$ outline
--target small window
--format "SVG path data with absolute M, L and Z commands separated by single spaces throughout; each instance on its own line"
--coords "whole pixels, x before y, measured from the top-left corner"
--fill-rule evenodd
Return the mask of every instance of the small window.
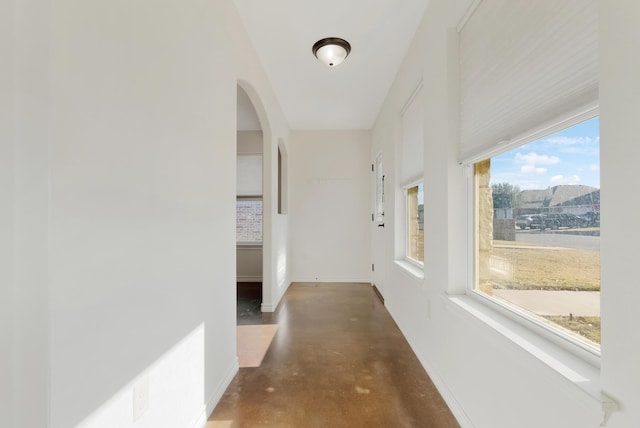
M 281 149 L 282 148 L 278 147 L 277 152 L 277 169 L 278 173 L 277 188 L 277 214 L 283 214 L 283 202 L 282 198 L 283 176 L 283 162 Z
M 288 192 L 287 161 L 288 156 L 284 143 L 280 140 L 277 150 L 277 214 L 287 214 Z
M 375 221 L 380 222 L 384 222 L 384 183 L 385 177 L 383 173 L 383 158 L 381 152 L 376 158 L 374 170 L 375 170 L 376 189 L 375 200 Z
M 475 279 L 473 287 L 479 293 L 539 324 L 591 349 L 599 349 L 600 339 L 600 195 L 599 119 L 595 118 L 475 164 Z
M 406 253 L 409 260 L 422 264 L 424 260 L 424 190 L 423 183 L 419 183 L 406 189 L 407 203 L 407 244 Z
M 238 198 L 236 206 L 236 240 L 238 244 L 262 244 L 262 239 L 263 209 L 262 200 L 257 198 Z

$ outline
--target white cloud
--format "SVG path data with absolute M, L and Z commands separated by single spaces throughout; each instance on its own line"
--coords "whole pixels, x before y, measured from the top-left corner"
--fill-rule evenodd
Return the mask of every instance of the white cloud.
M 560 162 L 560 158 L 556 156 L 540 155 L 534 152 L 530 152 L 529 154 L 516 153 L 515 159 L 516 163 L 521 164 L 534 166 L 539 165 L 549 165 L 556 164 Z
M 552 137 L 547 139 L 546 141 L 553 144 L 564 145 L 589 144 L 594 140 L 589 137 L 575 137 L 558 136 Z
M 547 168 L 541 167 L 536 167 L 535 165 L 527 164 L 528 165 L 523 165 L 521 168 L 521 172 L 524 174 L 542 175 L 546 173 L 547 172 Z
M 574 146 L 565 146 L 560 149 L 559 150 L 563 153 L 574 155 L 599 156 L 599 148 L 592 146 L 580 146 L 576 145 Z
M 579 176 L 575 175 L 569 177 L 565 177 L 562 175 L 556 175 L 552 177 L 551 177 L 550 181 L 552 186 L 561 185 L 572 185 L 579 184 L 581 180 Z
M 593 171 L 600 171 L 600 166 L 597 164 L 591 164 L 590 166 L 590 170 Z

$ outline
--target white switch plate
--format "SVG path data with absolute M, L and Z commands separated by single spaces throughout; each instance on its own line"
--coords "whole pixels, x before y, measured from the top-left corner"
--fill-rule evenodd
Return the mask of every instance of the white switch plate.
M 144 414 L 148 410 L 149 406 L 149 379 L 147 375 L 138 381 L 134 386 L 133 391 L 133 423 L 137 422 Z

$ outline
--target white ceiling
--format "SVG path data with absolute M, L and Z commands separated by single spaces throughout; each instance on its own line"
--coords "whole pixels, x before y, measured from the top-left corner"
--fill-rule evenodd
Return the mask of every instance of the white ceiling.
M 425 10 L 428 0 L 234 0 L 257 53 L 292 129 L 370 129 L 402 61 Z M 310 50 L 316 41 L 326 37 L 342 37 L 351 43 L 352 51 L 344 63 L 331 69 L 317 61 Z

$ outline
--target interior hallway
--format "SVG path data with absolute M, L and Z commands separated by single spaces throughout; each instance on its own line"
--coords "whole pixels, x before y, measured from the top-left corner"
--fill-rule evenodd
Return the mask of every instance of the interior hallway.
M 347 283 L 293 283 L 272 318 L 262 322 L 278 324 L 277 331 L 259 367 L 241 368 L 209 419 L 207 428 L 234 427 L 433 427 L 442 428 L 459 426 L 455 419 L 411 349 L 400 331 L 369 284 Z

